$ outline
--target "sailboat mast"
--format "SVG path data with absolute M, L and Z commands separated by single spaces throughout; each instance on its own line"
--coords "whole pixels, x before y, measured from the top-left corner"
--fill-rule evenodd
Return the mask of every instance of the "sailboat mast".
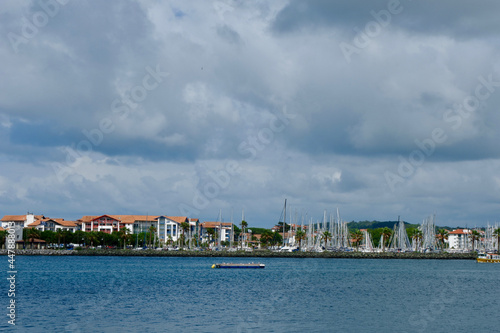
M 284 214 L 283 231 L 283 246 L 285 246 L 286 230 L 286 205 L 287 199 L 285 199 L 284 210 Z

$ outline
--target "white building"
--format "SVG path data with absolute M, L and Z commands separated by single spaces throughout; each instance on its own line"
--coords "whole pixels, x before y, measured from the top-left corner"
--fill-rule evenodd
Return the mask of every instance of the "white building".
M 189 219 L 184 216 L 160 216 L 156 218 L 157 222 L 157 233 L 161 246 L 169 243 L 178 241 L 179 238 L 182 233 L 181 224 L 185 222 L 189 224 Z M 186 240 L 189 237 L 186 235 Z
M 85 232 L 89 232 L 93 231 L 100 232 L 111 233 L 119 231 L 121 228 L 125 227 L 129 233 L 133 233 L 134 218 L 128 218 L 132 215 L 102 215 L 100 216 L 85 216 L 78 220 L 82 225 L 81 230 Z M 125 220 L 124 217 L 127 217 Z
M 468 243 L 470 243 L 469 236 L 471 234 L 471 230 L 469 229 L 457 229 L 448 233 L 448 239 L 449 249 L 462 250 L 468 250 L 471 245 Z
M 29 213 L 26 215 L 6 215 L 0 220 L 3 228 L 8 229 L 13 226 L 15 230 L 15 237 L 16 241 L 23 240 L 23 229 L 27 227 L 31 224 L 38 220 L 46 218 L 42 215 L 37 215 L 36 217 L 33 213 Z
M 232 223 L 228 222 L 204 222 L 200 224 L 200 232 L 201 242 L 203 243 L 211 241 L 215 241 L 217 244 L 219 241 L 230 241 L 231 236 L 232 232 Z M 210 229 L 214 229 L 216 234 L 215 239 L 212 239 L 208 231 Z
M 55 219 L 45 218 L 43 219 L 39 219 L 32 223 L 28 224 L 28 227 L 37 229 L 42 232 L 47 230 L 55 232 L 59 230 L 66 231 L 75 232 L 77 226 L 74 221 L 66 221 L 63 219 Z

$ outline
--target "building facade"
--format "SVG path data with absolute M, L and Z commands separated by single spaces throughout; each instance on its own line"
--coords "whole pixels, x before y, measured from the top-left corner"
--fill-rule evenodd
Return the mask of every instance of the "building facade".
M 469 235 L 473 232 L 469 229 L 457 229 L 448 233 L 448 240 L 449 247 L 450 249 L 461 250 L 468 250 L 471 245 L 470 244 Z

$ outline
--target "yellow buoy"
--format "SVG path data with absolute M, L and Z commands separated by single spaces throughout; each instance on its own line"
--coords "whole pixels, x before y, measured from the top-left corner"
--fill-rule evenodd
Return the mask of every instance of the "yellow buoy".
M 216 267 L 214 263 L 211 267 L 211 268 L 215 268 Z

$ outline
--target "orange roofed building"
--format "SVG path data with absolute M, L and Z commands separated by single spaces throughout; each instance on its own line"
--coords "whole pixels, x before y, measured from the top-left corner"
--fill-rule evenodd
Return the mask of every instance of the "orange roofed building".
M 457 230 L 450 231 L 448 234 L 448 239 L 447 239 L 449 246 L 450 249 L 456 249 L 467 250 L 469 247 L 469 235 L 473 232 L 469 229 L 455 229 Z
M 204 222 L 200 224 L 200 230 L 201 242 L 208 242 L 215 239 L 209 239 L 210 236 L 207 229 L 215 229 L 215 230 L 221 241 L 230 241 L 232 234 L 232 223 L 228 222 Z M 214 240 L 217 241 L 217 239 Z
M 116 232 L 125 227 L 130 234 L 137 234 L 154 230 L 159 243 L 163 245 L 170 241 L 176 242 L 182 233 L 180 225 L 184 222 L 189 223 L 192 236 L 197 224 L 198 219 L 190 219 L 186 216 L 140 215 L 102 215 L 100 216 L 84 216 L 76 222 L 81 224 L 82 231 L 88 232 L 93 231 L 111 233 Z
M 23 239 L 23 229 L 27 227 L 31 224 L 38 220 L 45 219 L 44 215 L 34 215 L 33 213 L 29 213 L 25 215 L 5 215 L 1 220 L 1 226 L 6 229 L 14 228 L 15 232 L 15 238 L 17 242 Z
M 34 228 L 43 232 L 49 230 L 55 232 L 59 230 L 66 231 L 75 232 L 77 226 L 76 222 L 72 221 L 66 221 L 63 219 L 58 219 L 44 218 L 35 221 L 35 222 L 28 224 L 27 228 Z

